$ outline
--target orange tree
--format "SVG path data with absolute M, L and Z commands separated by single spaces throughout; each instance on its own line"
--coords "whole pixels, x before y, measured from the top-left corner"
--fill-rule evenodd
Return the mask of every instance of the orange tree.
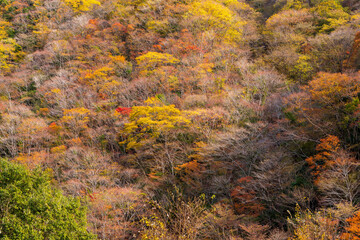
M 334 134 L 344 139 L 347 143 L 354 144 L 358 142 L 359 120 L 358 116 L 360 87 L 359 82 L 359 73 L 352 75 L 337 73 L 319 73 L 307 86 L 303 87 L 301 92 L 291 94 L 286 100 L 288 105 L 285 113 L 290 120 L 303 130 L 306 129 L 308 134 Z
M 358 211 L 354 216 L 348 219 L 347 220 L 347 221 L 349 224 L 348 228 L 347 226 L 346 229 L 346 233 L 343 233 L 341 237 L 341 239 L 346 240 L 360 240 L 360 211 Z

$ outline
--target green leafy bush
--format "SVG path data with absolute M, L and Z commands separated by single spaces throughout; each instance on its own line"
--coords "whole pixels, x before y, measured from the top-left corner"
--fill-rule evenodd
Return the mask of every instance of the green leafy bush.
M 65 196 L 51 185 L 51 176 L 48 172 L 44 172 L 39 169 L 32 171 L 21 165 L 10 162 L 4 159 L 0 159 L 0 239 L 94 239 L 93 235 L 86 230 L 86 208 L 80 204 L 80 199 Z

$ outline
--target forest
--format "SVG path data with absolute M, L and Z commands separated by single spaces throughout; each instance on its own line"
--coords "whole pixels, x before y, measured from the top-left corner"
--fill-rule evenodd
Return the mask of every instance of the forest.
M 360 0 L 0 0 L 0 240 L 108 239 L 179 240 L 360 240 Z

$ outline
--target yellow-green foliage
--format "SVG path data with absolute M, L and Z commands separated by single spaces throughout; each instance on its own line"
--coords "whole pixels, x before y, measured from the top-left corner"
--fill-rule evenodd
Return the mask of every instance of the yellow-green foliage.
M 334 30 L 335 28 L 344 24 L 350 20 L 350 15 L 344 11 L 344 10 L 340 3 L 336 0 L 323 0 L 315 7 L 312 10 L 322 18 L 320 21 L 324 21 L 322 25 L 321 26 L 320 32 L 328 32 Z
M 136 60 L 143 73 L 148 74 L 146 73 L 151 73 L 155 68 L 160 67 L 166 65 L 176 64 L 180 62 L 181 61 L 177 59 L 170 54 L 164 53 L 153 52 L 149 52 L 145 54 L 136 58 Z
M 6 31 L 6 28 L 10 26 L 10 23 L 7 22 L 0 19 L 0 39 L 3 39 L 8 37 L 8 35 Z
M 289 0 L 283 9 L 285 10 L 290 9 L 292 9 L 299 10 L 309 6 L 308 5 L 307 2 L 305 2 L 301 0 L 290 0 L 290 2 Z
M 66 4 L 74 9 L 74 11 L 79 12 L 89 11 L 91 6 L 96 5 L 100 5 L 100 2 L 96 0 L 64 0 L 64 1 Z
M 169 23 L 167 19 L 159 21 L 160 20 L 154 20 L 147 22 L 147 28 L 161 34 L 167 34 L 165 33 L 169 32 Z
M 130 17 L 133 16 L 134 12 L 134 8 L 130 3 L 130 1 L 117 1 L 115 5 L 114 6 L 114 15 L 119 16 L 117 17 L 123 18 L 125 19 Z
M 13 66 L 13 62 L 17 61 L 23 56 L 23 52 L 19 51 L 20 47 L 13 38 L 10 38 L 7 32 L 8 28 L 10 27 L 10 23 L 7 22 L 0 19 L 0 68 L 1 72 L 6 72 L 10 71 L 11 67 Z
M 167 230 L 164 223 L 156 216 L 152 216 L 151 218 L 144 217 L 146 218 L 141 219 L 141 221 L 146 227 L 146 229 L 142 232 L 141 236 L 141 240 L 155 240 L 166 239 L 167 235 Z
M 30 170 L 23 166 L 4 159 L 0 159 L 0 167 L 1 171 L 0 178 L 0 210 L 1 208 L 0 221 L 1 239 L 74 239 L 85 240 L 96 239 L 94 235 L 87 231 L 86 208 L 81 205 L 80 198 L 70 197 L 64 196 L 61 191 L 55 188 L 52 183 L 51 169 L 44 172 L 39 168 L 35 170 Z
M 237 0 L 215 0 L 218 2 L 222 3 L 227 6 L 231 4 L 234 4 L 241 3 Z
M 166 134 L 170 132 L 175 129 L 183 128 L 187 128 L 191 126 L 191 121 L 188 117 L 189 112 L 182 111 L 178 109 L 173 105 L 166 105 L 156 98 L 151 98 L 145 101 L 146 106 L 137 106 L 133 107 L 129 117 L 129 123 L 126 123 L 123 129 L 123 132 L 126 138 L 127 139 L 120 144 L 126 144 L 128 149 L 135 149 L 142 145 L 142 141 L 146 141 L 148 139 L 154 139 L 158 138 L 162 134 Z
M 195 32 L 199 32 L 213 30 L 217 33 L 219 37 L 223 38 L 227 43 L 237 43 L 241 41 L 242 37 L 242 31 L 243 27 L 247 22 L 243 20 L 232 10 L 234 6 L 240 7 L 247 5 L 240 5 L 231 0 L 226 1 L 226 0 L 221 1 L 221 0 L 214 1 L 210 0 L 205 1 L 194 1 L 190 6 L 190 8 L 185 17 L 191 19 Z
M 250 7 L 251 6 L 247 4 L 238 0 L 217 0 L 215 1 L 223 4 L 227 7 L 233 11 L 246 10 L 254 10 Z
M 312 212 L 309 210 L 301 211 L 299 206 L 296 206 L 296 212 L 294 218 L 288 220 L 289 224 L 293 227 L 294 231 L 294 237 L 288 239 L 293 240 L 299 240 L 318 239 L 324 240 L 337 239 L 337 233 L 339 222 L 338 220 L 334 218 L 328 213 L 324 211 Z
M 333 30 L 339 26 L 343 25 L 350 20 L 350 15 L 346 12 L 344 10 L 338 0 L 321 0 L 317 3 L 311 9 L 306 1 L 302 0 L 292 0 L 288 2 L 280 13 L 272 15 L 267 21 L 267 28 L 275 28 L 279 29 L 284 26 L 297 32 L 302 32 L 311 34 L 312 32 L 310 25 L 309 26 L 310 21 L 315 25 L 317 25 L 317 32 L 329 32 Z
M 313 75 L 314 71 L 313 67 L 311 65 L 311 61 L 310 63 L 311 58 L 309 56 L 305 55 L 301 55 L 297 61 L 292 71 L 292 74 L 295 79 L 299 79 L 300 81 L 305 82 L 311 79 Z

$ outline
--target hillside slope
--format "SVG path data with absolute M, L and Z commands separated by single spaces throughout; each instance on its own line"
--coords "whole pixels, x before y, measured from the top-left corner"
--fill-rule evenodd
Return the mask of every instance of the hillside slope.
M 360 168 L 360 7 L 357 1 L 344 0 L 94 0 L 0 0 L 0 156 L 23 170 L 8 178 L 16 182 L 26 172 L 51 171 L 52 188 L 60 189 L 69 199 L 77 198 L 87 210 L 87 233 L 81 223 L 81 234 L 89 238 L 96 235 L 100 239 L 310 239 L 359 239 Z M 11 213 L 0 202 L 0 239 L 31 239 L 30 235 L 13 236 L 8 220 Z M 63 240 L 63 233 L 54 228 L 38 239 L 47 239 L 49 234 Z M 14 205 L 27 211 L 20 201 Z M 0 184 L 0 196 L 6 189 Z

